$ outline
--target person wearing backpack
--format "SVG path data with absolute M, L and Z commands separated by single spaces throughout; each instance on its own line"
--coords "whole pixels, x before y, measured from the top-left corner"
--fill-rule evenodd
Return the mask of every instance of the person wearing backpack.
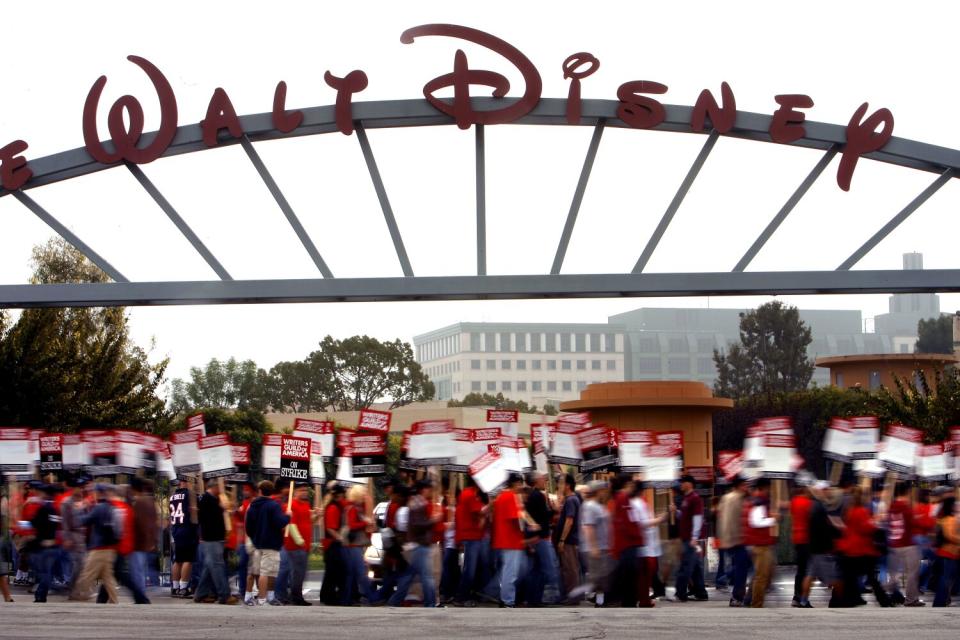
M 135 521 L 133 509 L 119 494 L 116 487 L 111 487 L 109 493 L 110 502 L 114 509 L 114 520 L 118 541 L 116 546 L 117 556 L 114 567 L 114 573 L 118 584 L 130 590 L 133 595 L 135 604 L 152 604 L 145 592 L 145 585 L 143 581 L 135 580 L 136 568 L 131 572 L 131 564 L 133 560 L 136 540 Z M 107 603 L 108 595 L 102 585 L 97 596 L 97 603 Z
M 98 483 L 95 490 L 96 504 L 82 519 L 82 523 L 89 530 L 89 551 L 86 557 L 82 572 L 70 597 L 71 600 L 88 600 L 93 583 L 100 580 L 106 592 L 108 603 L 118 604 L 117 584 L 114 575 L 114 565 L 117 555 L 116 547 L 120 541 L 120 533 L 116 529 L 116 519 L 115 508 L 110 502 L 110 486 Z

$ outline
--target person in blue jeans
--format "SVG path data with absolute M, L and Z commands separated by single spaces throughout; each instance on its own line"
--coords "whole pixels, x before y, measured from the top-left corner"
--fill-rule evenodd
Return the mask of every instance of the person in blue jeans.
M 463 550 L 463 563 L 458 591 L 454 601 L 457 606 L 475 607 L 477 602 L 473 599 L 475 591 L 480 591 L 489 581 L 489 572 L 484 568 L 487 562 L 489 543 L 484 540 L 486 527 L 488 497 L 478 489 L 471 477 L 467 474 L 465 487 L 461 492 L 457 502 L 455 519 L 456 533 L 455 539 Z
M 215 600 L 220 604 L 235 604 L 239 601 L 230 594 L 224 559 L 224 546 L 226 530 L 224 517 L 225 511 L 220 500 L 220 493 L 217 480 L 208 480 L 207 490 L 198 501 L 198 519 L 200 530 L 200 547 L 203 560 L 202 570 L 194 598 L 195 602 Z
M 363 558 L 363 554 L 370 541 L 367 531 L 373 524 L 372 517 L 364 512 L 367 498 L 366 486 L 355 485 L 348 492 L 345 513 L 345 521 L 349 531 L 342 550 L 345 568 L 345 582 L 340 602 L 341 606 L 352 606 L 355 591 L 369 602 L 377 601 L 377 595 L 371 585 Z
M 524 537 L 524 523 L 532 521 L 521 506 L 522 477 L 518 474 L 512 473 L 508 479 L 508 485 L 497 497 L 493 504 L 493 538 L 492 545 L 500 559 L 500 599 L 502 607 L 513 608 L 516 604 L 516 590 L 518 581 L 522 578 L 525 568 L 526 545 Z M 534 522 L 530 527 L 531 532 L 537 531 L 538 527 Z
M 682 602 L 688 599 L 688 584 L 693 583 L 693 599 L 698 600 L 708 600 L 708 595 L 705 588 L 703 576 L 703 552 L 698 544 L 703 522 L 703 502 L 695 490 L 695 481 L 692 476 L 686 475 L 681 478 L 682 503 L 676 515 L 680 539 L 682 544 L 682 553 L 676 577 L 676 599 Z
M 545 492 L 547 477 L 544 473 L 536 472 L 531 475 L 531 489 L 526 502 L 526 511 L 533 520 L 539 526 L 539 530 L 532 534 L 534 540 L 529 561 L 527 598 L 529 606 L 536 607 L 543 605 L 543 594 L 548 585 L 559 592 L 559 574 L 557 562 L 551 539 L 551 523 L 554 513 Z
M 421 583 L 424 607 L 436 607 L 436 590 L 431 559 L 432 534 L 434 525 L 443 519 L 443 512 L 434 506 L 431 513 L 431 506 L 433 495 L 433 486 L 430 481 L 422 480 L 415 485 L 416 494 L 409 499 L 408 544 L 414 545 L 409 553 L 409 566 L 398 582 L 397 589 L 387 602 L 391 606 L 402 606 L 413 579 L 418 577 Z
M 940 516 L 937 523 L 936 550 L 936 558 L 935 562 L 939 571 L 935 571 L 938 578 L 935 590 L 934 607 L 944 607 L 950 604 L 951 587 L 958 578 L 957 573 L 958 559 L 960 559 L 960 528 L 955 511 L 955 505 L 956 501 L 954 496 L 949 496 L 942 499 L 940 505 Z
M 47 597 L 53 578 L 54 567 L 60 555 L 60 548 L 56 542 L 56 537 L 59 519 L 51 501 L 52 495 L 52 486 L 42 486 L 40 491 L 43 502 L 30 521 L 35 536 L 30 545 L 30 560 L 37 574 L 37 586 L 35 592 L 35 602 L 46 602 Z

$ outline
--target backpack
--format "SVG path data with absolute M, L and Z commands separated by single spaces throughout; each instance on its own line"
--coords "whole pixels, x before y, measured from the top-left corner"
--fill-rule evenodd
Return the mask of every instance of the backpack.
M 109 510 L 109 514 L 98 523 L 98 532 L 103 546 L 114 546 L 119 544 L 123 528 L 122 515 L 119 509 L 115 508 L 112 504 L 106 502 L 100 504 L 105 504 Z

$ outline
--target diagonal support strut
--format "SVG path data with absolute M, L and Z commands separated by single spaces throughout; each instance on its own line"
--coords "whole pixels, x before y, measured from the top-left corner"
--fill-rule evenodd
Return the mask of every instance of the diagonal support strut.
M 582 202 L 590 175 L 592 170 L 601 140 L 605 125 L 605 119 L 601 118 L 596 125 L 584 161 L 576 189 L 570 207 L 567 218 L 557 249 L 550 273 L 555 275 L 560 273 L 565 256 Z
M 703 166 L 720 136 L 714 128 L 711 132 L 693 163 L 670 204 L 666 210 L 631 273 L 638 274 L 643 271 L 669 225 Z
M 242 146 L 251 162 L 254 166 L 311 258 L 324 278 L 333 278 L 334 276 L 321 256 L 315 245 L 262 160 L 246 134 L 240 140 Z

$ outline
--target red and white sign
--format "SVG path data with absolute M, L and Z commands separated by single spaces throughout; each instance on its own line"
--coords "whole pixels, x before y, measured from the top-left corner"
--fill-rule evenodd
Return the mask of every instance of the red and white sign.
M 383 434 L 388 433 L 390 429 L 392 413 L 388 411 L 382 411 L 367 409 L 362 409 L 360 413 L 357 430 Z
M 944 451 L 944 444 L 920 445 L 917 450 L 916 469 L 917 476 L 922 479 L 932 481 L 942 481 L 947 479 L 950 471 L 945 464 Z
M 284 435 L 281 439 L 281 462 L 280 477 L 295 481 L 308 482 L 312 441 L 307 438 L 302 438 Z
M 233 448 L 228 434 L 221 433 L 201 438 L 199 445 L 201 460 L 201 468 L 204 478 L 213 478 L 231 475 L 236 469 L 233 457 Z
M 135 474 L 139 468 L 144 467 L 144 459 L 149 454 L 153 458 L 152 451 L 148 451 L 149 444 L 143 433 L 125 430 L 116 430 L 114 434 L 117 456 L 116 462 L 117 468 L 117 473 Z
M 535 456 L 536 455 L 549 453 L 553 438 L 557 428 L 557 423 L 552 422 L 550 423 L 537 423 L 531 424 L 531 433 Z
M 589 418 L 584 423 L 577 420 L 564 420 L 558 421 L 556 430 L 553 436 L 553 442 L 548 455 L 548 459 L 551 463 L 579 465 L 582 459 L 582 454 L 579 448 L 579 442 L 578 435 L 581 429 L 590 425 Z M 588 414 L 573 414 L 577 416 L 585 416 Z
M 502 435 L 497 443 L 504 466 L 507 470 L 522 473 L 530 470 L 532 466 L 526 441 L 521 438 Z
M 314 440 L 311 444 L 310 469 L 309 474 L 309 482 L 315 485 L 322 484 L 325 480 L 325 472 L 324 459 L 322 445 L 318 442 Z
M 856 459 L 867 459 L 876 457 L 878 446 L 880 439 L 880 427 L 878 418 L 874 416 L 858 416 L 850 419 L 850 424 L 852 428 L 851 458 Z
M 64 434 L 63 439 L 63 461 L 64 469 L 70 471 L 77 471 L 91 463 L 89 456 L 81 434 Z
M 671 485 L 679 479 L 679 472 L 682 467 L 681 450 L 676 444 L 652 444 L 647 446 L 645 458 L 644 481 L 648 486 L 659 487 L 666 487 Z
M 176 473 L 172 459 L 171 446 L 169 443 L 163 442 L 162 447 L 156 454 L 157 466 L 157 474 L 165 476 L 171 480 L 176 477 Z
M 853 431 L 851 421 L 847 419 L 838 417 L 834 417 L 826 430 L 822 446 L 824 457 L 841 462 L 848 462 L 852 459 L 853 445 Z
M 649 445 L 656 443 L 656 436 L 653 431 L 641 430 L 634 430 L 630 431 L 621 431 L 618 435 L 618 452 L 621 472 L 634 473 L 642 472 L 645 467 L 646 450 Z
M 198 413 L 188 417 L 186 420 L 187 427 L 187 431 L 196 431 L 201 437 L 205 437 L 207 435 L 205 425 L 204 417 L 202 413 Z
M 331 459 L 334 455 L 335 433 L 335 426 L 333 421 L 320 421 L 296 418 L 294 423 L 293 436 L 308 438 L 313 441 L 319 443 L 324 458 Z
M 486 415 L 487 426 L 491 428 L 499 428 L 504 435 L 514 437 L 518 437 L 518 428 L 519 412 L 515 410 L 492 409 L 488 409 Z
M 455 439 L 454 425 L 452 420 L 433 420 L 416 422 L 412 426 L 409 442 L 408 459 L 417 460 L 421 466 L 443 465 L 455 463 L 458 451 L 457 443 Z
M 275 433 L 263 434 L 261 463 L 262 471 L 266 474 L 271 474 L 275 475 L 280 473 L 282 435 Z
M 351 455 L 354 457 L 367 456 L 381 456 L 386 454 L 386 444 L 383 436 L 371 434 L 354 434 L 351 439 L 350 446 Z
M 234 465 L 238 466 L 251 464 L 251 450 L 249 444 L 232 444 L 231 446 L 232 458 Z
M 86 430 L 81 433 L 88 450 L 93 457 L 113 455 L 117 454 L 117 446 L 113 431 L 107 430 Z
M 0 428 L 0 471 L 7 473 L 26 473 L 34 460 L 31 445 L 31 434 L 29 429 L 23 428 Z
M 581 429 L 577 434 L 578 444 L 582 454 L 581 471 L 589 472 L 607 468 L 616 465 L 618 461 L 617 450 L 617 432 L 606 425 L 595 425 Z
M 497 451 L 489 451 L 474 461 L 469 468 L 469 473 L 479 488 L 487 494 L 493 494 L 506 484 L 509 476 L 502 457 Z
M 765 433 L 761 438 L 762 455 L 760 469 L 765 477 L 774 478 L 788 478 L 792 477 L 797 468 L 796 457 L 796 438 L 793 434 L 777 433 Z
M 199 444 L 201 436 L 199 430 L 195 429 L 191 431 L 182 431 L 171 434 L 170 440 L 173 464 L 177 474 L 184 474 L 199 473 L 201 469 L 201 462 Z
M 878 456 L 879 462 L 889 470 L 904 473 L 913 473 L 916 463 L 917 452 L 922 442 L 922 431 L 902 425 L 888 425 L 883 441 L 883 446 Z
M 743 474 L 744 462 L 744 455 L 743 451 L 735 451 L 725 450 L 723 451 L 718 451 L 717 457 L 718 461 L 718 469 L 726 481 L 730 482 L 739 475 Z

